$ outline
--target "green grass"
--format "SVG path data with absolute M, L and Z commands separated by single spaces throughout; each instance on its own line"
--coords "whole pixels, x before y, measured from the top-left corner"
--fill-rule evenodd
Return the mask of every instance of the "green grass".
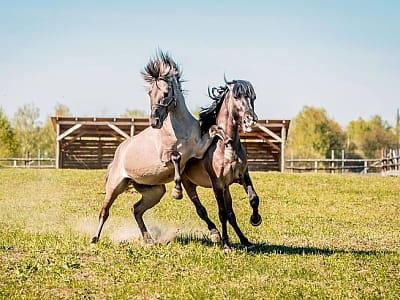
M 262 226 L 252 227 L 248 222 L 251 210 L 243 190 L 238 184 L 232 187 L 236 216 L 243 231 L 257 246 L 251 253 L 243 249 L 234 233 L 230 230 L 233 251 L 226 253 L 209 241 L 207 228 L 197 216 L 193 207 L 186 197 L 181 202 L 170 197 L 171 184 L 161 203 L 145 214 L 145 221 L 160 244 L 150 247 L 142 245 L 130 211 L 131 205 L 140 198 L 138 193 L 128 192 L 120 196 L 115 202 L 99 243 L 91 247 L 89 242 L 96 229 L 98 213 L 103 199 L 103 171 L 61 170 L 24 170 L 0 169 L 0 299 L 78 299 L 82 298 L 101 299 L 288 299 L 304 298 L 353 299 L 400 299 L 400 178 L 392 178 L 331 175 L 309 175 L 252 173 L 253 182 L 261 200 L 260 209 L 263 220 Z M 219 225 L 215 201 L 211 190 L 200 189 L 200 196 L 212 219 Z

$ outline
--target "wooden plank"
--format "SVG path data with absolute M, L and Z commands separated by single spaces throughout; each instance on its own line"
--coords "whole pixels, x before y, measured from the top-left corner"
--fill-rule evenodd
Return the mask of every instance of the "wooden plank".
M 57 136 L 57 141 L 60 141 L 73 132 L 78 129 L 83 125 L 81 124 L 75 124 L 74 126 L 68 129 L 68 130 Z
M 78 121 L 80 122 L 76 121 L 59 121 L 58 123 L 61 125 L 71 125 L 78 124 L 93 126 L 106 126 L 111 122 L 109 121 Z M 147 122 L 139 122 L 135 123 L 134 122 L 135 126 L 141 126 L 146 127 L 146 128 L 150 126 L 150 124 L 147 120 Z M 134 123 L 132 122 L 115 122 L 115 124 L 119 125 L 123 125 L 130 126 Z
M 56 169 L 58 169 L 63 166 L 60 163 L 61 160 L 60 159 L 61 145 L 61 141 L 58 141 L 56 138 Z M 60 125 L 58 124 L 56 124 L 56 136 L 58 137 L 60 133 Z
M 281 161 L 280 171 L 283 172 L 285 171 L 285 156 L 286 132 L 286 127 L 282 127 L 281 138 L 281 150 L 280 163 Z
M 257 125 L 256 126 L 266 133 L 270 135 L 272 137 L 279 142 L 283 142 L 282 141 L 281 137 L 280 137 L 273 132 L 271 130 L 264 126 L 257 123 Z
M 263 141 L 269 145 L 276 150 L 279 151 L 281 150 L 278 146 L 271 142 L 267 139 L 265 139 L 261 136 L 260 136 L 263 140 Z

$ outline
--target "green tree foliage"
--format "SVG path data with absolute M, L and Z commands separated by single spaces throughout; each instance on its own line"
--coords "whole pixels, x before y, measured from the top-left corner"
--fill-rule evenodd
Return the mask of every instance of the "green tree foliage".
M 371 119 L 367 121 L 360 118 L 356 121 L 352 121 L 347 125 L 348 145 L 348 149 L 365 158 L 379 158 L 381 155 L 381 150 L 396 147 L 397 142 L 395 133 L 393 131 L 390 125 L 379 116 L 375 114 Z
M 39 108 L 35 107 L 33 103 L 29 103 L 31 104 L 26 104 L 22 107 L 18 109 L 13 118 L 12 123 L 19 145 L 19 156 L 31 155 L 35 155 L 39 149 L 41 136 L 40 135 L 41 129 L 41 125 L 39 120 L 40 113 Z
M 0 157 L 9 158 L 9 157 L 13 157 L 18 155 L 18 143 L 14 132 L 8 119 L 5 115 L 2 109 L 0 107 Z
M 139 110 L 134 109 L 132 110 L 127 109 L 121 116 L 121 117 L 134 118 L 148 118 L 148 114 L 145 111 Z
M 305 157 L 322 158 L 330 156 L 330 150 L 334 150 L 343 149 L 345 141 L 345 134 L 339 124 L 332 119 L 329 118 L 325 110 L 306 106 L 304 106 L 297 116 L 292 120 L 289 136 L 288 145 L 290 150 L 297 157 Z

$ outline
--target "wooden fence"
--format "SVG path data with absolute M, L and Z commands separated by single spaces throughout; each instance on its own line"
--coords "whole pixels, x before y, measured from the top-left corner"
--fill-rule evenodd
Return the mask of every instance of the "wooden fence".
M 292 157 L 286 161 L 286 169 L 292 172 L 312 172 L 316 173 L 320 172 L 337 173 L 358 173 L 362 174 L 373 173 L 382 173 L 382 175 L 400 175 L 400 150 L 390 150 L 386 151 L 382 151 L 382 157 L 379 159 L 349 159 L 345 158 L 345 154 L 342 150 L 340 158 L 336 158 L 334 150 L 331 153 L 331 158 L 321 159 L 295 159 Z
M 0 158 L 0 165 L 1 167 L 12 168 L 55 168 L 55 158 L 43 158 L 39 157 L 35 158 L 25 157 L 27 158 Z

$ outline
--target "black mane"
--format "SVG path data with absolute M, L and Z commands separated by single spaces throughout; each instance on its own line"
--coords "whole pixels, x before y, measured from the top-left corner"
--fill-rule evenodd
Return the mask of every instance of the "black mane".
M 236 98 L 247 97 L 253 100 L 256 99 L 256 95 L 254 89 L 252 85 L 249 81 L 241 80 L 234 80 L 228 83 L 225 79 L 225 86 L 214 87 L 208 90 L 209 97 L 214 100 L 210 106 L 205 108 L 202 108 L 200 112 L 199 117 L 202 135 L 203 134 L 208 131 L 211 126 L 216 124 L 216 118 L 219 112 L 224 99 L 229 90 L 228 85 L 233 84 L 232 94 Z
M 155 57 L 151 58 L 148 64 L 141 73 L 143 77 L 146 82 L 151 83 L 159 79 L 159 78 L 163 78 L 171 76 L 175 76 L 180 84 L 182 81 L 181 76 L 182 78 L 182 72 L 177 64 L 168 53 L 165 53 L 160 50 L 158 50 Z

